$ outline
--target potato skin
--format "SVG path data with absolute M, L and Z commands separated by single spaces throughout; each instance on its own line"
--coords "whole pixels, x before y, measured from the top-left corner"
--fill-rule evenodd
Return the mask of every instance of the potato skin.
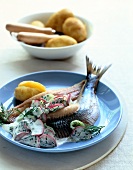
M 19 86 L 15 88 L 14 95 L 16 99 L 20 101 L 24 101 L 33 96 L 40 93 L 40 91 L 38 89 L 24 86 Z
M 65 35 L 60 35 L 62 36 L 59 36 L 55 38 L 48 40 L 48 42 L 44 45 L 47 47 L 60 47 L 72 45 L 77 44 L 77 41 L 73 38 L 69 36 Z
M 24 101 L 32 97 L 37 94 L 42 93 L 40 92 L 44 92 L 46 91 L 46 87 L 42 84 L 38 82 L 31 80 L 27 81 L 29 80 L 25 80 L 25 81 L 20 82 L 16 88 L 15 87 L 14 95 L 16 99 L 20 101 Z
M 43 22 L 42 24 L 42 22 L 38 20 L 35 20 L 31 22 L 31 25 L 41 27 L 39 28 L 44 28 L 45 26 Z
M 87 32 L 85 24 L 79 19 L 75 17 L 70 17 L 68 18 L 64 21 L 64 22 L 62 26 L 63 32 L 65 35 L 68 35 L 72 37 L 78 41 L 76 42 L 81 42 L 85 40 L 87 37 Z
M 57 12 L 56 12 L 52 15 L 51 16 L 45 24 L 45 27 L 50 27 L 54 29 L 59 32 L 62 32 L 62 25 L 67 18 L 70 17 L 74 17 L 74 15 L 71 10 L 67 9 L 63 9 L 61 10 Z

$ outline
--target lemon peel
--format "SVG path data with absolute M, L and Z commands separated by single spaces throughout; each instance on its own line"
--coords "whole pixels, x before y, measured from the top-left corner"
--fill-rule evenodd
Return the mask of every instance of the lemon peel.
M 23 86 L 27 87 L 34 88 L 41 92 L 45 92 L 46 91 L 46 87 L 40 83 L 35 81 L 23 81 L 17 85 L 19 86 L 17 87 Z

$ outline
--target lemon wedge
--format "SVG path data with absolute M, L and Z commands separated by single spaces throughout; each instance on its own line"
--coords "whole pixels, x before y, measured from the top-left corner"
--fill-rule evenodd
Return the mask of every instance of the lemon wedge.
M 41 83 L 33 81 L 22 81 L 19 85 L 18 83 L 18 87 L 15 88 L 14 95 L 16 99 L 20 101 L 24 101 L 38 94 L 46 91 L 46 87 L 41 84 Z
M 18 83 L 18 87 L 23 86 L 27 87 L 34 88 L 41 92 L 45 92 L 46 91 L 46 87 L 40 83 L 39 82 L 31 81 L 25 81 L 21 82 L 19 85 Z

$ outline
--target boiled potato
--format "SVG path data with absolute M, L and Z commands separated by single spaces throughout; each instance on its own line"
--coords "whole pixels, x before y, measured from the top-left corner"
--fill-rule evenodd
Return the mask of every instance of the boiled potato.
M 85 40 L 87 37 L 87 32 L 85 24 L 79 19 L 75 17 L 70 17 L 68 18 L 64 21 L 64 22 L 62 26 L 63 33 L 66 35 L 68 35 L 72 37 L 78 41 L 76 42 L 81 42 Z
M 44 23 L 38 20 L 34 20 L 36 21 L 32 21 L 31 24 L 31 25 L 41 27 L 41 28 L 45 27 Z
M 74 15 L 70 10 L 66 9 L 63 9 L 59 11 L 54 13 L 54 14 L 50 16 L 50 17 L 45 24 L 45 27 L 50 27 L 54 29 L 59 32 L 62 32 L 62 25 L 67 18 L 70 17 L 74 17 Z
M 48 42 L 44 45 L 47 47 L 60 47 L 72 45 L 77 44 L 77 41 L 73 38 L 69 36 L 65 35 L 60 35 L 62 36 L 59 36 L 55 38 L 48 40 Z
M 15 88 L 14 95 L 17 100 L 24 101 L 31 97 L 33 97 L 33 96 L 42 92 L 45 92 L 46 91 L 46 87 L 41 84 L 41 83 L 33 81 L 24 81 L 22 82 L 18 85 L 19 86 Z

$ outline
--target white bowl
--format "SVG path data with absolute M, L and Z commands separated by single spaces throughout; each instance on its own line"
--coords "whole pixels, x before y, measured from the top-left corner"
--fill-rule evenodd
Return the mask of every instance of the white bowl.
M 53 48 L 39 47 L 26 44 L 22 42 L 19 42 L 20 44 L 30 55 L 39 58 L 52 60 L 50 59 L 64 59 L 70 57 L 71 57 L 77 53 L 88 41 L 92 33 L 92 24 L 86 19 L 82 17 L 75 15 L 76 17 L 80 19 L 86 24 L 87 30 L 87 39 L 82 42 L 78 43 L 78 44 L 62 47 Z M 18 20 L 19 23 L 30 23 L 35 20 L 39 20 L 43 22 L 45 24 L 48 19 L 53 13 L 54 12 L 41 12 L 39 13 L 35 13 L 27 15 Z

